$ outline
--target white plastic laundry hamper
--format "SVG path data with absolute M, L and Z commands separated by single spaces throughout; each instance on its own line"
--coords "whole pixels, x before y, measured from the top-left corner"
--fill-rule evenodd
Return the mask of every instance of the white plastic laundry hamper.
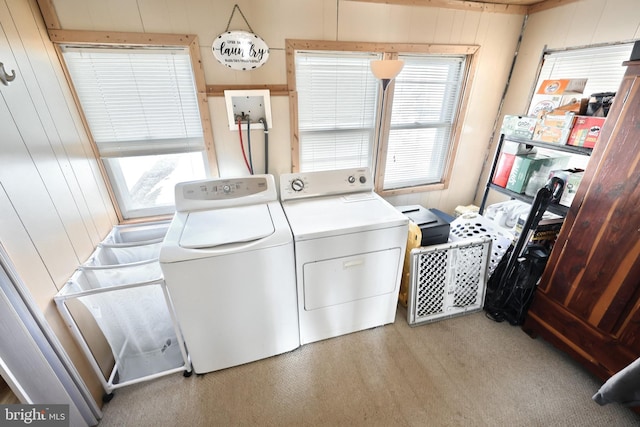
M 170 220 L 138 224 L 129 224 L 114 226 L 110 232 L 101 244 L 106 246 L 115 247 L 138 246 L 162 242 L 168 230 L 170 224 Z
M 110 399 L 114 389 L 181 371 L 187 376 L 191 375 L 191 366 L 180 329 L 176 320 L 172 304 L 157 259 L 142 260 L 126 264 L 100 265 L 100 260 L 108 263 L 108 257 L 104 256 L 105 248 L 98 247 L 89 261 L 80 267 L 62 289 L 54 298 L 59 311 L 100 379 L 105 390 L 105 401 Z M 80 301 L 91 315 L 108 343 L 114 359 L 113 367 L 107 376 L 96 359 L 85 335 L 91 328 L 74 318 L 70 304 L 72 300 Z
M 488 237 L 492 239 L 492 247 L 489 261 L 488 272 L 488 277 L 490 277 L 504 255 L 514 240 L 514 235 L 498 226 L 491 221 L 476 213 L 467 213 L 456 218 L 450 225 L 450 240 L 456 242 L 482 237 Z

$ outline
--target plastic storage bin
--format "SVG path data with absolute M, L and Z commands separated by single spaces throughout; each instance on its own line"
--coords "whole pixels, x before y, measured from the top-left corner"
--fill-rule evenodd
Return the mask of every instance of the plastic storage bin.
M 171 301 L 157 259 L 144 260 L 127 264 L 99 265 L 100 255 L 105 248 L 98 248 L 88 263 L 80 267 L 54 298 L 59 311 L 101 381 L 106 393 L 105 400 L 110 399 L 114 389 L 181 371 L 188 377 L 191 373 L 191 366 L 180 329 L 177 323 Z M 78 310 L 73 308 L 74 301 L 79 301 L 91 315 L 108 344 L 113 356 L 113 368 L 108 373 L 100 366 L 87 340 L 91 334 L 91 325 L 80 316 L 74 317 Z

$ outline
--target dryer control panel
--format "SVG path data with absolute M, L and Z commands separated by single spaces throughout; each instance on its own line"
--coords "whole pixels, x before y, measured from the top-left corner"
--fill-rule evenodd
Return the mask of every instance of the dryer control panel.
M 301 173 L 282 174 L 280 177 L 280 184 L 281 200 L 285 200 L 341 194 L 373 191 L 373 181 L 369 168 L 354 168 L 352 169 L 347 169 Z
M 258 203 L 265 203 L 278 200 L 274 179 L 272 175 L 256 175 L 247 177 L 227 179 L 211 179 L 178 183 L 175 188 L 176 211 L 188 211 L 206 209 L 214 209 Z

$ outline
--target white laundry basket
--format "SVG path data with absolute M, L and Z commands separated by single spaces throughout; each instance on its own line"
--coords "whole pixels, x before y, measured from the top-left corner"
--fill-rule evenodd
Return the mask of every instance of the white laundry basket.
M 488 270 L 488 277 L 490 277 L 500 261 L 514 240 L 514 235 L 496 225 L 491 221 L 476 213 L 467 213 L 456 218 L 450 225 L 450 240 L 456 242 L 481 237 L 487 237 L 492 238 L 491 253 Z
M 136 224 L 129 224 L 114 226 L 111 231 L 101 243 L 104 246 L 115 247 L 138 246 L 162 242 L 168 230 L 171 220 L 161 221 Z
M 84 266 L 104 266 L 123 265 L 154 260 L 158 260 L 160 250 L 162 242 L 148 243 L 140 245 L 116 246 L 111 246 L 100 244 L 98 246 L 89 259 L 85 262 Z
M 100 379 L 106 392 L 104 400 L 109 400 L 114 389 L 181 371 L 187 376 L 191 374 L 191 366 L 182 335 L 176 320 L 172 304 L 157 259 L 145 260 L 127 264 L 97 265 L 98 257 L 92 257 L 90 262 L 78 268 L 69 281 L 54 298 L 59 311 Z M 114 365 L 108 376 L 97 361 L 86 339 L 91 327 L 74 318 L 70 300 L 79 300 L 92 316 L 110 347 L 114 360 Z

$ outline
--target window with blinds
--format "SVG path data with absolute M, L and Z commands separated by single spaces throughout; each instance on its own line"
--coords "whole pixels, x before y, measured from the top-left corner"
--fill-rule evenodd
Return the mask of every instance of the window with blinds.
M 298 119 L 300 172 L 360 167 L 373 167 L 374 140 L 376 119 L 376 109 L 379 83 L 370 71 L 370 61 L 379 58 L 380 54 L 354 52 L 297 51 L 295 57 L 296 86 L 298 95 Z
M 429 52 L 418 52 L 399 54 L 405 65 L 394 81 L 393 90 L 387 89 L 392 98 L 383 100 L 388 112 L 383 117 L 390 117 L 390 124 L 381 123 L 381 85 L 371 72 L 370 61 L 382 58 L 383 53 L 362 51 L 295 50 L 295 83 L 297 94 L 297 128 L 300 171 L 326 170 L 367 166 L 376 171 L 376 188 L 384 192 L 434 184 L 441 184 L 447 171 L 454 131 L 469 60 L 467 54 L 445 54 Z M 377 141 L 377 134 L 389 137 Z
M 130 218 L 173 213 L 174 186 L 177 182 L 204 178 L 207 170 L 203 133 L 190 55 L 187 48 L 61 46 L 61 51 L 91 134 L 104 164 L 124 218 Z
M 448 156 L 452 132 L 458 108 L 465 67 L 466 56 L 412 55 L 399 55 L 405 64 L 401 72 L 395 80 L 390 127 L 384 173 L 384 190 L 438 183 L 442 181 Z
M 574 79 L 587 78 L 587 82 L 583 94 L 588 96 L 594 93 L 607 92 L 615 92 L 618 88 L 625 71 L 622 63 L 628 60 L 633 47 L 633 43 L 618 44 L 558 51 L 549 51 L 544 54 L 542 66 L 536 87 L 537 90 L 543 80 L 566 78 Z

